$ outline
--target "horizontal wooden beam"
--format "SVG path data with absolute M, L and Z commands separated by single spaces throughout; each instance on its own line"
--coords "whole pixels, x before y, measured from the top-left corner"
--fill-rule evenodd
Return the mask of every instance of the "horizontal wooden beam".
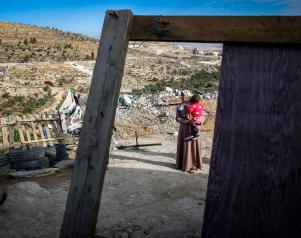
M 23 142 L 21 142 L 22 145 L 25 144 L 37 143 L 42 142 L 46 142 L 50 141 L 61 140 L 66 139 L 63 137 L 59 137 L 61 138 L 53 138 L 45 139 L 35 140 Z
M 225 43 L 228 42 L 257 43 L 280 43 L 301 44 L 301 16 L 134 16 L 132 28 L 130 35 L 130 40 L 151 41 L 193 42 Z

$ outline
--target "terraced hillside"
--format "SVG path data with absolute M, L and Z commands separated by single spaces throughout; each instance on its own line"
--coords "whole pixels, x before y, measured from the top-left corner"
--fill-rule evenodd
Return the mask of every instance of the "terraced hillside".
M 89 60 L 93 60 L 96 56 L 98 45 L 98 40 L 79 34 L 67 32 L 52 28 L 32 26 L 32 25 L 19 24 L 4 22 L 0 22 L 0 63 L 28 62 L 55 61 Z

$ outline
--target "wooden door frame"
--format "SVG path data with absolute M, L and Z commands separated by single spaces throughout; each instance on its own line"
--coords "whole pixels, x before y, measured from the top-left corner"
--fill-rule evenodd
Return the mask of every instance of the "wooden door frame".
M 301 17 L 297 16 L 288 17 L 284 16 L 253 17 L 247 16 L 134 16 L 130 10 L 113 11 L 109 9 L 106 13 L 95 66 L 85 115 L 71 183 L 69 190 L 65 213 L 60 235 L 61 238 L 92 237 L 94 236 L 103 184 L 106 169 L 108 162 L 112 131 L 124 68 L 125 61 L 129 40 L 182 42 L 239 43 L 293 44 L 301 44 Z

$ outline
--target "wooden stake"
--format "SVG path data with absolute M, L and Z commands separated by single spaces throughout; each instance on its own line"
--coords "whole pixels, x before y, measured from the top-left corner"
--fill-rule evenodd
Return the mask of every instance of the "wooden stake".
M 22 126 L 20 122 L 21 118 L 20 117 L 16 117 L 18 130 L 21 143 L 21 144 L 24 143 L 25 143 L 24 134 L 23 133 Z
M 36 131 L 36 123 L 32 121 L 31 123 L 30 121 L 33 133 L 34 141 L 38 141 L 38 139 Z M 37 144 L 36 142 L 35 144 Z
M 104 179 L 105 171 L 107 166 L 113 125 L 115 116 L 118 96 L 120 89 L 124 67 L 130 32 L 133 15 L 128 9 L 123 11 L 107 11 L 103 27 L 101 40 L 89 94 L 88 101 L 75 164 L 72 180 L 69 191 L 63 223 L 60 236 L 62 238 L 71 238 L 94 237 L 100 200 Z
M 43 141 L 42 144 L 43 147 L 46 147 L 47 145 L 46 141 L 45 143 L 45 138 L 42 125 L 41 126 L 41 122 L 37 122 L 38 130 L 39 128 L 39 133 L 41 137 L 41 141 Z M 41 118 L 41 115 L 39 115 L 39 118 Z
M 48 126 L 49 122 L 50 121 L 45 121 L 45 128 L 47 135 L 47 139 L 53 139 L 52 138 L 51 133 Z M 42 118 L 46 120 L 47 120 L 48 115 L 47 117 L 47 115 L 43 115 Z M 50 146 L 53 146 L 53 142 L 50 140 L 49 143 Z
M 14 124 L 11 124 L 12 118 L 12 116 L 8 116 L 7 119 L 6 123 L 8 123 L 8 127 L 9 139 L 9 145 L 12 146 L 14 145 Z

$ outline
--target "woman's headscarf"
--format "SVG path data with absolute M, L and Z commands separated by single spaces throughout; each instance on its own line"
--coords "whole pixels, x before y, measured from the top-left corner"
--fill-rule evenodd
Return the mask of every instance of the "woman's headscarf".
M 181 91 L 181 96 L 185 96 L 188 97 L 192 96 L 191 92 L 188 90 L 185 90 Z

